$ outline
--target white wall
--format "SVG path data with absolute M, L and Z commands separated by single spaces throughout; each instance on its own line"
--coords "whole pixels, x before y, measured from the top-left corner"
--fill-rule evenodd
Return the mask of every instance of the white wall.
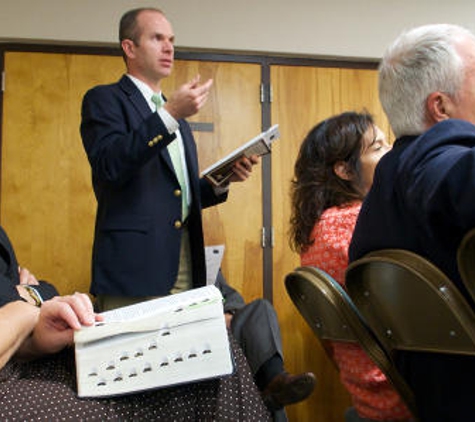
M 123 12 L 131 8 L 142 6 L 158 6 L 165 11 L 173 25 L 177 38 L 177 46 L 182 47 L 294 55 L 299 57 L 303 56 L 372 59 L 381 57 L 384 48 L 402 29 L 425 23 L 446 22 L 461 24 L 475 31 L 475 0 L 453 0 L 449 1 L 431 0 L 206 0 L 145 0 L 141 1 L 123 0 L 0 0 L 0 41 L 50 42 L 95 45 L 116 43 L 118 22 Z

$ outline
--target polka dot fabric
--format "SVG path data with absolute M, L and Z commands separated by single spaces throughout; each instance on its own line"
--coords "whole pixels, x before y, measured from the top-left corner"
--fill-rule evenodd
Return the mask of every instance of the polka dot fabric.
M 339 368 L 341 381 L 351 395 L 353 403 L 358 413 L 362 417 L 380 421 L 397 420 L 410 420 L 411 415 L 399 396 L 382 373 L 358 345 L 343 343 L 332 343 L 333 358 Z M 354 228 L 361 204 L 357 203 L 346 207 L 335 207 L 327 209 L 320 220 L 313 229 L 312 236 L 315 240 L 314 244 L 301 256 L 301 265 L 306 266 L 315 266 L 323 270 L 333 277 L 339 284 L 344 285 L 345 273 L 348 263 L 348 250 Z
M 27 363 L 9 362 L 0 372 L 0 421 L 167 421 L 271 421 L 270 416 L 260 397 L 244 355 L 234 339 L 230 338 L 236 369 L 233 375 L 217 379 L 151 391 L 133 395 L 106 399 L 79 399 L 76 395 L 76 387 L 74 355 L 72 350 L 67 350 L 57 355 Z

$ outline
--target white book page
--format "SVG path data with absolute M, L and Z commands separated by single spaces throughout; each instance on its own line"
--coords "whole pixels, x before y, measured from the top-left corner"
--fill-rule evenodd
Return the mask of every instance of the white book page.
M 186 324 L 192 321 L 209 319 L 215 317 L 219 317 L 222 312 L 222 296 L 219 290 L 213 286 L 206 286 L 201 288 L 193 289 L 182 293 L 127 306 L 102 313 L 104 320 L 91 327 L 84 327 L 80 330 L 75 332 L 74 337 L 75 343 L 82 343 L 89 342 L 123 333 L 140 332 L 150 331 L 168 327 Z M 216 302 L 220 302 L 220 307 L 213 306 Z
M 206 169 L 201 174 L 201 176 L 206 178 L 216 186 L 219 186 L 227 181 L 232 174 L 233 174 L 232 169 L 234 162 L 243 156 L 248 157 L 252 155 L 256 155 L 261 156 L 270 152 L 271 150 L 271 144 L 280 137 L 278 125 L 276 124 L 264 132 L 260 133 L 260 134 L 236 149 Z
M 162 314 L 193 302 L 199 300 L 206 298 L 216 298 L 222 295 L 220 293 L 216 288 L 202 287 L 203 288 L 192 289 L 182 293 L 173 295 L 169 295 L 165 297 L 142 302 L 137 304 L 127 306 L 102 313 L 104 320 L 107 322 L 116 321 L 114 322 L 136 320 L 155 314 Z

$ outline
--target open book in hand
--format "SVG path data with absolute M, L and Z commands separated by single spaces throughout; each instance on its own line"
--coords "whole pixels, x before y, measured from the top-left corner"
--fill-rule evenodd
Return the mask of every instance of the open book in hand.
M 253 155 L 261 156 L 271 152 L 271 146 L 274 140 L 279 139 L 280 135 L 278 123 L 267 130 L 263 132 L 229 154 L 206 169 L 201 174 L 201 176 L 207 178 L 214 186 L 219 186 L 226 182 L 230 178 L 233 173 L 232 169 L 235 162 L 243 156 L 249 157 Z
M 228 375 L 233 372 L 233 362 L 223 312 L 222 295 L 215 286 L 207 286 L 102 313 L 105 320 L 91 327 L 85 327 L 74 333 L 78 397 L 106 397 L 138 392 L 149 389 L 169 386 Z

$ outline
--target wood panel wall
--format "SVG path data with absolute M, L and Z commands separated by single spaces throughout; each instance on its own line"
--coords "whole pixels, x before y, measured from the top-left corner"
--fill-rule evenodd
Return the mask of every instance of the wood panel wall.
M 188 120 L 193 123 L 207 123 L 213 126 L 212 132 L 196 131 L 194 133 L 198 148 L 200 172 L 207 167 L 256 135 L 261 131 L 260 96 L 260 65 L 254 64 L 196 61 L 182 61 L 177 62 L 171 76 L 164 80 L 162 89 L 167 93 L 199 74 L 202 80 L 213 79 L 211 94 L 206 104 L 198 114 Z M 260 240 L 260 231 L 262 224 L 262 206 L 261 193 L 262 187 L 261 166 L 256 166 L 250 178 L 245 183 L 232 183 L 226 203 L 203 210 L 205 245 L 225 244 L 225 252 L 222 265 L 223 273 L 230 284 L 243 294 L 246 300 L 251 300 L 262 296 L 262 252 Z
M 1 222 L 11 238 L 17 253 L 20 265 L 27 267 L 38 277 L 55 283 L 61 293 L 89 290 L 91 249 L 95 211 L 95 201 L 91 187 L 90 169 L 79 137 L 80 108 L 82 96 L 91 85 L 104 81 L 106 77 L 115 79 L 121 74 L 119 58 L 58 54 L 26 53 L 7 53 L 5 57 L 5 88 L 3 100 L 2 133 L 2 161 L 0 214 Z

